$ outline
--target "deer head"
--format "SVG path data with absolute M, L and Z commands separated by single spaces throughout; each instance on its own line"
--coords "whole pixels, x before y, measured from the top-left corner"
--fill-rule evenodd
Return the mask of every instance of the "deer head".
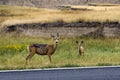
M 59 33 L 57 33 L 55 37 L 52 33 L 51 36 L 56 44 L 60 43 L 59 42 Z

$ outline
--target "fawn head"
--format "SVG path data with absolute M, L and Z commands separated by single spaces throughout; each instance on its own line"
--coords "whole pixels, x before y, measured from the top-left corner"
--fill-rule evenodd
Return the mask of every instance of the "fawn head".
M 76 41 L 77 44 L 83 44 L 84 43 L 83 39 L 82 41 L 78 42 L 80 41 Z
M 60 43 L 59 42 L 59 33 L 57 33 L 56 36 L 52 34 L 51 35 L 51 36 L 56 44 Z

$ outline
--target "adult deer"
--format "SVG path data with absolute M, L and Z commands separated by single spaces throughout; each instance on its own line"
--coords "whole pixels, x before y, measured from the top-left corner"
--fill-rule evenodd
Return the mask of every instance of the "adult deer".
M 81 42 L 78 41 L 75 42 L 78 44 L 78 49 L 79 55 L 83 55 L 84 53 L 83 43 L 85 42 L 81 41 Z
M 52 63 L 51 57 L 52 53 L 53 55 L 57 47 L 57 45 L 59 41 L 59 34 L 58 32 L 56 36 L 55 36 L 51 34 L 52 39 L 53 37 L 54 43 L 55 44 L 32 44 L 27 47 L 27 48 L 29 52 L 29 54 L 26 58 L 26 64 L 28 64 L 28 59 L 30 62 L 30 60 L 35 54 L 42 55 L 48 55 L 50 63 L 51 61 Z

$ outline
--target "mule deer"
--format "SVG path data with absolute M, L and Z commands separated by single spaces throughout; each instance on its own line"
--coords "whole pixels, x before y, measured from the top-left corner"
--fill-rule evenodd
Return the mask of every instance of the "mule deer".
M 28 64 L 28 59 L 30 62 L 30 60 L 35 54 L 42 55 L 48 55 L 50 63 L 51 61 L 52 63 L 51 59 L 51 55 L 54 54 L 55 51 L 57 47 L 57 45 L 59 41 L 59 34 L 58 32 L 56 36 L 55 36 L 51 34 L 51 36 L 54 40 L 54 44 L 32 44 L 27 47 L 28 51 L 30 52 L 28 56 L 26 58 L 26 64 Z
M 84 54 L 84 50 L 83 46 L 82 46 L 84 42 L 82 40 L 81 42 L 77 41 L 76 42 L 78 45 L 78 49 L 79 55 L 83 55 Z

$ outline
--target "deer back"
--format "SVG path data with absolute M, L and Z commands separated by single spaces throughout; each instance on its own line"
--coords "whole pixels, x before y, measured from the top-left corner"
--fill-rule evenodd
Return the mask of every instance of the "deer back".
M 49 44 L 33 44 L 29 46 L 30 52 L 32 52 L 32 48 L 33 48 L 35 52 L 33 53 L 36 53 L 40 55 L 45 55 L 49 52 L 48 51 L 47 45 Z

